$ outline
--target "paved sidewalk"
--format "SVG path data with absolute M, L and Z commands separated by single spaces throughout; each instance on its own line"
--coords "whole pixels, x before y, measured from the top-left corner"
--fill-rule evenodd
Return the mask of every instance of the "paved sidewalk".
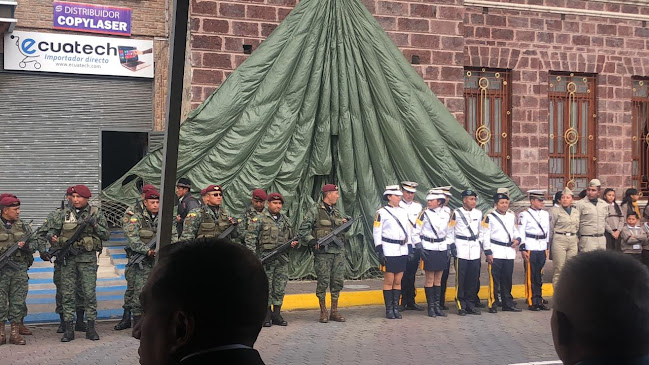
M 275 326 L 262 329 L 256 347 L 267 364 L 414 364 L 418 363 L 466 365 L 487 364 L 509 364 L 556 360 L 549 326 L 550 312 L 499 313 L 495 314 L 484 313 L 480 316 L 459 317 L 451 310 L 448 318 L 429 318 L 422 312 L 405 311 L 403 320 L 385 320 L 383 306 L 362 307 L 346 308 L 340 311 L 347 318 L 347 322 L 322 324 L 317 322 L 319 312 L 311 310 L 286 312 L 284 316 L 289 323 L 288 327 Z M 112 331 L 115 321 L 98 322 L 98 331 L 102 339 L 97 342 L 86 340 L 83 333 L 77 332 L 77 340 L 64 344 L 60 342 L 60 334 L 55 333 L 56 327 L 51 325 L 33 326 L 34 336 L 26 336 L 28 346 L 0 345 L 0 364 L 25 365 L 107 365 L 111 364 L 134 365 L 139 363 L 137 353 L 138 341 L 130 337 L 130 331 Z

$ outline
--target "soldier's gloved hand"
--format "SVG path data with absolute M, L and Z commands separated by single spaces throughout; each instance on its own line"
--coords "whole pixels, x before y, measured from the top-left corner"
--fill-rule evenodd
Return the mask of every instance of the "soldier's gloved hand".
M 94 216 L 90 216 L 92 217 L 89 217 L 87 221 L 88 221 L 88 225 L 94 227 L 96 224 L 96 218 Z
M 420 256 L 426 259 L 428 258 L 428 252 L 425 251 L 421 242 L 415 244 L 415 248 Z
M 51 259 L 51 254 L 48 252 L 41 252 L 40 254 L 40 258 L 44 261 L 45 261 L 49 262 Z
M 415 255 L 414 250 L 412 245 L 408 245 L 408 262 L 411 262 L 415 260 Z
M 386 258 L 385 257 L 382 247 L 382 245 L 379 245 L 375 247 L 375 250 L 377 254 L 380 266 L 381 265 L 385 265 Z
M 317 240 L 315 239 L 313 239 L 309 241 L 308 244 L 309 247 L 316 247 L 317 245 Z
M 449 247 L 452 257 L 457 257 L 457 249 L 455 243 L 452 243 Z

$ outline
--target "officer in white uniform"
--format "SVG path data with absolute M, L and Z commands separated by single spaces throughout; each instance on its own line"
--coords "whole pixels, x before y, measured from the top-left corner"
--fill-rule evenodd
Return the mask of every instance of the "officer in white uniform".
M 401 281 L 409 256 L 413 251 L 411 240 L 411 228 L 406 210 L 399 206 L 402 195 L 398 185 L 389 185 L 383 195 L 383 200 L 387 201 L 387 205 L 377 210 L 373 230 L 373 236 L 376 250 L 380 264 L 385 266 L 383 289 L 384 298 L 386 309 L 386 319 L 400 319 L 401 315 L 398 309 L 398 305 L 401 292 Z
M 415 279 L 416 273 L 419 267 L 420 257 L 420 251 L 415 251 L 410 257 L 403 276 L 401 284 L 402 289 L 401 300 L 401 310 L 414 310 L 423 311 L 422 307 L 416 304 L 415 299 L 416 294 Z M 401 183 L 403 195 L 399 205 L 406 210 L 411 228 L 414 229 L 416 222 L 418 216 L 423 209 L 421 204 L 414 200 L 418 185 L 416 182 L 404 181 Z
M 434 317 L 441 316 L 445 317 L 447 315 L 440 310 L 441 281 L 443 272 L 449 261 L 447 233 L 448 228 L 449 216 L 443 208 L 446 197 L 441 190 L 432 189 L 428 193 L 427 198 L 427 207 L 418 216 L 414 230 L 412 240 L 415 244 L 415 248 L 421 253 L 421 257 L 424 264 L 425 278 L 425 283 L 424 287 L 427 301 L 428 317 Z
M 482 313 L 476 308 L 475 298 L 477 290 L 476 286 L 478 282 L 480 271 L 481 245 L 480 245 L 483 228 L 482 225 L 482 212 L 475 208 L 477 204 L 477 194 L 471 190 L 462 191 L 463 206 L 455 210 L 452 215 L 449 224 L 449 240 L 452 240 L 451 249 L 455 258 L 456 284 L 456 303 L 458 307 L 458 314 L 461 316 L 468 314 L 478 315 Z
M 497 313 L 497 306 L 501 305 L 503 311 L 521 312 L 521 309 L 516 308 L 511 292 L 514 261 L 516 254 L 515 248 L 519 246 L 520 242 L 514 213 L 508 210 L 510 201 L 508 195 L 501 193 L 496 193 L 493 198 L 495 207 L 493 211 L 485 216 L 484 221 L 487 226 L 482 238 L 484 252 L 488 262 L 489 284 L 489 297 L 488 301 L 489 313 Z
M 446 290 L 447 286 L 447 282 L 449 274 L 451 258 L 450 252 L 449 250 L 448 260 L 445 268 L 442 275 L 441 281 L 440 306 L 441 310 L 446 310 L 450 309 L 445 305 Z M 443 186 L 445 187 L 434 188 L 442 191 L 446 198 L 446 200 L 441 209 L 449 216 L 449 221 L 452 212 L 448 205 L 452 196 L 451 191 L 451 186 Z
M 530 208 L 520 213 L 518 219 L 519 231 L 519 235 L 521 242 L 519 249 L 524 260 L 526 297 L 529 310 L 536 311 L 550 309 L 543 304 L 542 293 L 542 271 L 547 257 L 548 239 L 550 230 L 549 213 L 543 209 L 544 205 L 543 200 L 545 196 L 545 191 L 541 190 L 529 190 Z

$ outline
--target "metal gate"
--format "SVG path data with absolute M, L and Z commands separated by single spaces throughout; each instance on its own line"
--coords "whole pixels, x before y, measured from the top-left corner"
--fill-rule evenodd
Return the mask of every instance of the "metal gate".
M 99 195 L 101 129 L 137 129 L 151 131 L 153 127 L 153 80 L 115 77 L 98 77 L 79 75 L 3 71 L 0 66 L 0 192 L 10 192 L 18 195 L 21 200 L 22 218 L 33 220 L 35 225 L 40 225 L 48 213 L 58 207 L 67 187 L 73 184 L 86 184 L 95 196 Z

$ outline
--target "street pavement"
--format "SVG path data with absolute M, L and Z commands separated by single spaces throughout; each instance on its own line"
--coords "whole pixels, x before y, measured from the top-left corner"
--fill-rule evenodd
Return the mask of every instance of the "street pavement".
M 422 312 L 406 311 L 401 320 L 386 320 L 383 306 L 364 307 L 342 308 L 341 312 L 347 319 L 346 323 L 333 322 L 322 324 L 317 322 L 319 312 L 314 310 L 286 312 L 284 316 L 289 323 L 288 327 L 275 326 L 263 329 L 255 346 L 267 364 L 472 364 L 511 364 L 558 360 L 553 348 L 549 322 L 551 312 L 531 312 L 525 309 L 522 313 L 500 312 L 496 314 L 484 313 L 480 316 L 459 317 L 452 306 L 447 318 L 429 318 Z M 115 321 L 98 322 L 99 341 L 86 340 L 83 333 L 77 332 L 77 339 L 67 344 L 60 343 L 60 334 L 55 333 L 56 327 L 52 325 L 33 326 L 34 336 L 26 336 L 27 346 L 6 345 L 0 346 L 0 364 L 63 365 L 138 364 L 138 341 L 130 337 L 130 331 L 112 331 Z M 524 308 L 524 304 L 519 302 L 519 307 Z

